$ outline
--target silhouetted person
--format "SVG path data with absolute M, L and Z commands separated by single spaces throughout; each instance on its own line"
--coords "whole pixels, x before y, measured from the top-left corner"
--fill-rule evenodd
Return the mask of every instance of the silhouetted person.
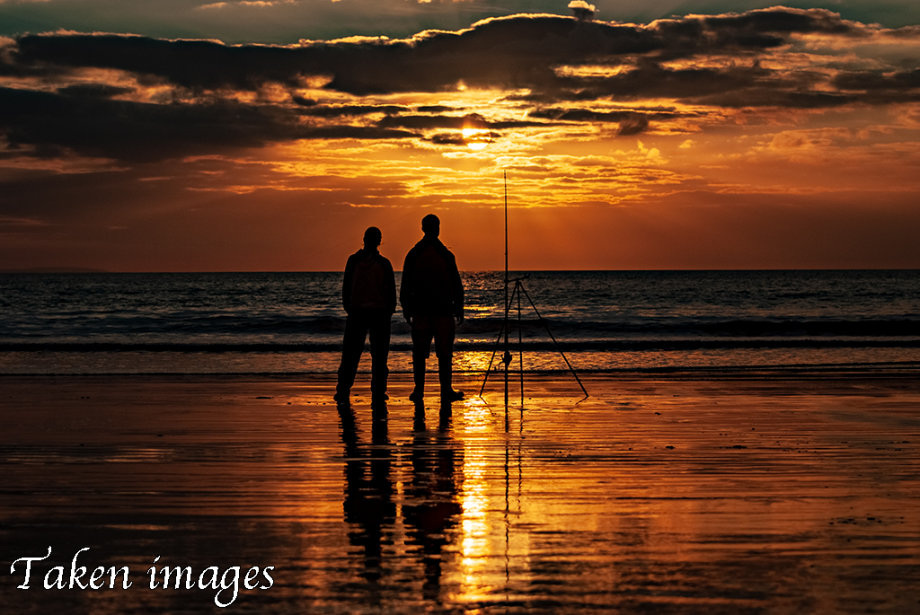
M 454 256 L 439 239 L 440 222 L 436 215 L 428 214 L 421 220 L 424 236 L 408 253 L 404 263 L 400 293 L 400 303 L 405 317 L 411 326 L 413 346 L 413 370 L 415 387 L 409 399 L 420 404 L 424 396 L 425 364 L 430 353 L 431 339 L 435 339 L 435 348 L 438 359 L 441 402 L 448 404 L 461 398 L 463 394 L 452 389 L 452 355 L 455 332 L 455 318 L 458 325 L 462 322 L 464 294 L 462 283 Z
M 377 251 L 383 236 L 377 227 L 369 227 L 364 234 L 364 248 L 349 256 L 345 269 L 342 290 L 343 305 L 347 315 L 341 362 L 339 369 L 335 400 L 340 404 L 348 404 L 350 393 L 368 332 L 370 338 L 372 365 L 371 389 L 373 405 L 383 404 L 387 398 L 388 356 L 390 337 L 390 322 L 396 306 L 396 293 L 394 272 L 390 262 Z

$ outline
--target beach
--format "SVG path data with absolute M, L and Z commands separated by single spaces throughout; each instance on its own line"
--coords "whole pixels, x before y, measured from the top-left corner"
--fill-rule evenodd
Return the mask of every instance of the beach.
M 423 415 L 407 399 L 412 384 L 407 374 L 392 375 L 387 414 L 371 412 L 366 375 L 359 375 L 351 413 L 340 413 L 332 401 L 333 376 L 160 375 L 2 376 L 0 470 L 4 477 L 0 509 L 3 558 L 2 602 L 8 612 L 179 613 L 577 612 L 676 613 L 920 613 L 920 380 L 913 371 L 855 370 L 703 371 L 582 376 L 588 399 L 568 373 L 526 375 L 523 411 L 516 380 L 506 410 L 500 376 L 490 377 L 483 399 L 476 396 L 482 377 L 471 373 L 457 378 L 468 397 L 443 414 L 431 386 Z M 104 567 L 109 583 L 96 589 L 56 588 L 53 567 L 60 566 L 67 586 L 73 561 L 90 569 Z M 161 576 L 163 567 L 188 567 L 178 590 Z M 19 589 L 24 575 L 25 557 L 34 558 L 30 588 Z
M 920 615 L 920 8 L 918 0 L 794 2 L 558 2 L 253 0 L 193 2 L 0 0 L 0 615 L 301 615 L 461 614 Z M 413 382 L 427 372 L 427 397 Z

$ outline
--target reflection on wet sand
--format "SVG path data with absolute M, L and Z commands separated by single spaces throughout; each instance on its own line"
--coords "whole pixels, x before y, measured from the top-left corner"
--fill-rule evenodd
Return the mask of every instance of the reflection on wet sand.
M 506 412 L 494 399 L 466 399 L 449 414 L 392 401 L 387 413 L 356 397 L 354 411 L 338 412 L 328 399 L 329 382 L 119 379 L 98 383 L 78 379 L 7 381 L 0 408 L 8 419 L 1 455 L 0 539 L 4 562 L 54 546 L 57 564 L 85 545 L 106 565 L 126 565 L 141 573 L 157 554 L 170 564 L 275 566 L 276 583 L 270 590 L 241 592 L 233 613 L 529 612 L 904 613 L 920 609 L 915 587 L 920 566 L 920 413 L 920 388 L 912 378 L 840 379 L 592 380 L 592 399 L 573 407 L 569 382 L 551 378 L 529 384 L 525 411 Z M 197 613 L 215 610 L 212 591 L 19 591 L 9 575 L 0 586 L 0 601 L 9 612 Z M 390 384 L 393 399 L 405 399 L 412 385 L 406 380 Z
M 392 461 L 385 414 L 375 412 L 373 418 L 372 437 L 370 445 L 359 442 L 355 421 L 354 411 L 350 408 L 339 408 L 342 431 L 342 440 L 345 447 L 345 490 L 343 504 L 345 521 L 350 524 L 349 541 L 353 546 L 361 547 L 363 560 L 363 577 L 370 583 L 378 582 L 381 574 L 382 543 L 392 541 L 393 526 L 396 518 L 395 489 L 391 473 Z
M 407 528 L 407 541 L 411 547 L 409 552 L 421 558 L 424 577 L 423 594 L 426 600 L 441 603 L 442 560 L 450 556 L 446 550 L 462 509 L 458 501 L 457 470 L 463 466 L 462 452 L 457 449 L 451 435 L 451 409 L 441 409 L 437 431 L 433 433 L 426 429 L 424 409 L 417 406 L 415 410 L 414 427 L 411 450 L 411 475 L 407 481 L 404 502 L 402 508 Z
M 364 571 L 360 574 L 370 585 L 369 596 L 379 598 L 381 593 L 379 585 L 385 566 L 384 557 L 410 559 L 423 577 L 422 598 L 433 603 L 441 603 L 442 560 L 451 554 L 445 550 L 462 508 L 458 500 L 457 478 L 458 466 L 462 468 L 462 456 L 451 436 L 451 408 L 440 409 L 437 431 L 427 429 L 424 406 L 415 406 L 411 438 L 400 457 L 394 459 L 393 448 L 388 436 L 388 415 L 386 407 L 375 407 L 372 412 L 371 443 L 361 442 L 354 410 L 350 407 L 338 409 L 344 448 L 345 473 L 344 518 L 350 527 L 349 536 L 350 544 L 361 547 Z M 398 493 L 393 467 L 394 462 L 409 475 L 401 477 L 402 492 Z M 396 536 L 398 521 L 403 525 L 404 535 Z M 390 546 L 390 554 L 383 554 L 383 544 Z M 397 498 L 401 517 L 397 518 Z

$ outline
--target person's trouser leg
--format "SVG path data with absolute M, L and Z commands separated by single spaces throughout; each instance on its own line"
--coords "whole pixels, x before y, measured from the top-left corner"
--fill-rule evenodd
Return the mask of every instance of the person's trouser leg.
M 414 354 L 413 357 L 413 372 L 414 388 L 412 394 L 409 396 L 415 401 L 420 401 L 424 393 L 426 363 L 426 359 L 423 357 L 419 357 Z
M 336 398 L 346 398 L 349 394 L 355 379 L 357 369 L 363 349 L 367 331 L 366 324 L 363 319 L 349 314 L 346 320 L 346 325 L 343 340 L 342 359 L 339 367 L 336 394 Z
M 424 391 L 426 360 L 430 353 L 430 347 L 432 335 L 431 320 L 428 316 L 414 316 L 412 320 L 412 333 L 413 349 L 412 353 L 414 388 L 411 398 L 417 402 L 421 401 Z
M 387 363 L 390 339 L 390 315 L 385 313 L 372 315 L 370 326 L 370 349 L 372 361 L 372 367 L 371 386 L 372 396 L 378 400 L 383 400 L 387 390 L 388 372 L 388 367 Z
M 453 392 L 452 385 L 452 368 L 450 359 L 444 360 L 439 358 L 439 377 L 440 391 L 442 399 L 449 399 Z
M 436 355 L 438 359 L 440 392 L 442 400 L 450 400 L 453 395 L 452 382 L 452 353 L 455 334 L 455 326 L 453 317 L 449 316 L 436 318 L 434 329 Z

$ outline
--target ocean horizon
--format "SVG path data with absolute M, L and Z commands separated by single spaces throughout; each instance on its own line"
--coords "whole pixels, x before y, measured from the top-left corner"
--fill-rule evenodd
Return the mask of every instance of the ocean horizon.
M 578 371 L 597 372 L 717 369 L 765 369 L 842 367 L 911 368 L 920 364 L 920 270 L 720 270 L 560 271 L 510 271 L 510 278 L 522 280 L 523 294 L 510 307 L 512 349 L 523 357 L 526 371 L 549 372 L 567 369 L 559 353 L 564 352 Z M 341 272 L 86 273 L 0 273 L 0 374 L 234 373 L 267 374 L 333 373 L 337 367 L 345 315 L 340 302 Z M 460 372 L 485 372 L 497 347 L 504 322 L 504 271 L 467 271 L 462 273 L 466 290 L 466 320 L 457 332 L 455 369 Z M 411 343 L 408 327 L 398 310 L 392 319 L 391 371 L 408 372 Z M 370 360 L 363 358 L 360 370 L 367 371 Z

